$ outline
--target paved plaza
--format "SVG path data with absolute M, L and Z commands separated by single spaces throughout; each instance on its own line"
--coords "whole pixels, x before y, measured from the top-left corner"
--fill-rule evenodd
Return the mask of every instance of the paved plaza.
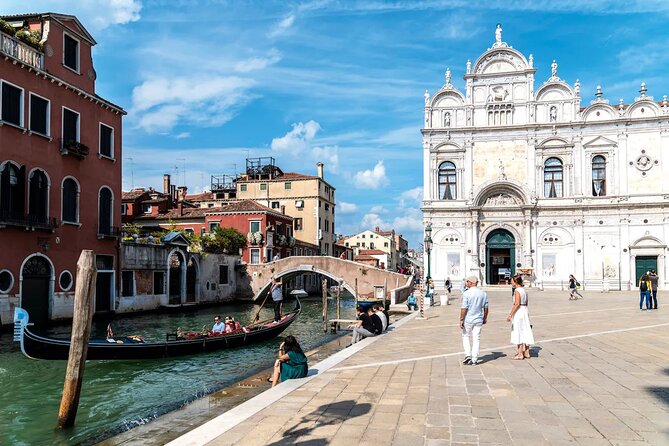
M 509 345 L 510 323 L 505 321 L 511 305 L 510 289 L 489 290 L 490 318 L 482 333 L 482 365 L 462 365 L 462 345 L 458 326 L 459 300 L 450 305 L 426 310 L 427 320 L 405 318 L 389 333 L 348 348 L 358 352 L 310 379 L 284 383 L 173 442 L 177 444 L 246 445 L 454 445 L 467 444 L 490 445 L 669 445 L 669 315 L 660 304 L 660 311 L 639 311 L 637 292 L 584 292 L 584 300 L 568 301 L 566 292 L 529 290 L 531 315 L 536 341 L 530 360 L 511 360 L 516 348 Z

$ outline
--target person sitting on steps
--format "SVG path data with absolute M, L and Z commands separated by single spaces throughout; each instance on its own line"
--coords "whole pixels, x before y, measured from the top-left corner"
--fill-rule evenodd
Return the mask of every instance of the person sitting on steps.
M 297 379 L 306 377 L 308 372 L 308 360 L 294 336 L 290 335 L 284 339 L 279 348 L 278 357 L 274 365 L 273 376 L 268 381 L 272 383 L 273 388 L 279 383 L 291 379 Z

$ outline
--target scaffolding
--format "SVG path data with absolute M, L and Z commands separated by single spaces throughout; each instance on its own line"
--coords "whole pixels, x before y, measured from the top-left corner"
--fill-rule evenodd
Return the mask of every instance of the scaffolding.
M 232 175 L 222 174 L 218 175 L 211 175 L 211 192 L 225 192 L 232 191 L 236 190 L 236 177 Z
M 275 159 L 272 157 L 261 157 L 257 158 L 246 158 L 246 174 L 249 179 L 264 180 L 262 179 L 269 180 L 282 176 L 283 174 L 282 170 L 275 164 Z

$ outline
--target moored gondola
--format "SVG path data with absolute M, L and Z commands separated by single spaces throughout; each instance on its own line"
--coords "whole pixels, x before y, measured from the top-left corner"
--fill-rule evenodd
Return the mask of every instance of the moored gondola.
M 271 320 L 253 323 L 236 332 L 217 335 L 193 333 L 171 333 L 166 335 L 166 340 L 161 342 L 148 342 L 137 336 L 91 339 L 88 344 L 87 360 L 139 360 L 183 356 L 254 344 L 274 338 L 284 331 L 300 314 L 302 308 L 298 299 L 294 310 L 284 315 L 280 322 L 275 323 Z M 24 310 L 16 307 L 14 321 L 14 340 L 20 342 L 22 351 L 28 358 L 48 360 L 68 360 L 71 339 L 51 338 L 33 333 L 29 327 L 29 314 Z

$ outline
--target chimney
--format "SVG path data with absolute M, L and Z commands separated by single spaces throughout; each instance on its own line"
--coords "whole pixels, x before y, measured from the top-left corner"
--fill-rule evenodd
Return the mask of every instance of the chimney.
M 163 193 L 167 195 L 171 194 L 171 189 L 170 185 L 171 181 L 170 180 L 171 178 L 169 174 L 164 174 L 163 179 Z
M 377 225 L 375 228 L 375 232 L 378 233 L 380 232 L 380 229 Z
M 181 217 L 183 214 L 183 201 L 180 200 L 177 205 L 178 212 Z
M 179 186 L 178 189 L 178 200 L 181 201 L 185 200 L 186 199 L 187 191 L 187 187 L 185 186 Z
M 285 205 L 283 205 L 279 208 L 281 209 L 281 212 L 284 216 L 285 214 Z
M 321 179 L 325 178 L 324 177 L 324 165 L 322 162 L 318 162 L 317 165 L 318 177 Z
M 176 185 L 171 185 L 170 188 L 170 193 L 172 201 L 172 202 L 176 202 L 177 200 L 176 189 Z

